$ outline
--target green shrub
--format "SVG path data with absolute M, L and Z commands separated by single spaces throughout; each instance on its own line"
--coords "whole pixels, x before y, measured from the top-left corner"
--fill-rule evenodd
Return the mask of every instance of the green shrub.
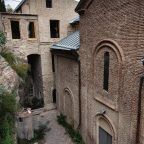
M 80 133 L 78 132 L 80 131 L 75 130 L 71 125 L 66 122 L 66 116 L 65 116 L 61 114 L 59 115 L 61 116 L 57 116 L 57 119 L 58 123 L 64 127 L 66 131 L 72 139 L 73 142 L 77 144 L 85 144 Z
M 29 64 L 19 63 L 18 64 L 12 65 L 12 67 L 20 77 L 24 80 L 26 79 L 29 66 L 27 65 Z
M 13 136 L 14 130 L 14 122 L 15 118 L 14 116 L 16 109 L 16 104 L 15 97 L 14 93 L 10 93 L 5 90 L 1 85 L 0 88 L 0 135 L 1 141 L 0 139 L 0 144 L 13 144 L 14 142 Z

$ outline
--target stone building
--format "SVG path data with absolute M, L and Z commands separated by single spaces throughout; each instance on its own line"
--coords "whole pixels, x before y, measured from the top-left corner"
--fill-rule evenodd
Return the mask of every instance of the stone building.
M 72 28 L 73 32 L 65 38 L 53 45 L 52 44 L 51 50 L 53 57 L 53 65 L 54 79 L 54 83 L 56 99 L 56 103 L 57 107 L 60 112 L 61 113 L 67 116 L 67 121 L 77 129 L 80 125 L 80 93 L 80 64 L 78 51 L 80 46 L 79 33 L 78 28 L 79 30 L 79 16 L 70 21 L 70 24 Z
M 45 105 L 49 104 L 53 102 L 52 94 L 53 90 L 53 77 L 51 59 L 50 46 L 54 43 L 67 36 L 67 34 L 72 30 L 69 26 L 69 21 L 77 15 L 74 11 L 77 4 L 77 2 L 73 0 L 60 0 L 62 1 L 56 0 L 23 0 L 16 8 L 14 14 L 6 13 L 2 13 L 2 21 L 7 38 L 7 47 L 11 49 L 17 55 L 21 58 L 26 60 L 31 66 L 32 72 L 31 70 L 32 81 L 31 83 L 32 85 L 30 90 L 31 92 L 30 96 L 35 95 L 39 98 L 44 98 Z
M 144 49 L 144 0 L 121 0 L 117 1 L 111 0 L 81 0 L 76 9 L 76 10 L 80 15 L 80 45 L 79 53 L 81 64 L 81 116 L 82 114 L 81 123 L 81 132 L 87 144 L 144 144 L 144 101 L 143 97 L 144 95 L 143 91 L 144 87 L 143 81 L 144 71 L 143 63 Z

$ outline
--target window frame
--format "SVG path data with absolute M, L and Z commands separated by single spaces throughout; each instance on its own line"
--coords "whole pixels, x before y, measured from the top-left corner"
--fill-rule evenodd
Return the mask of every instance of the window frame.
M 21 33 L 20 24 L 20 20 L 11 19 L 10 21 L 11 33 L 11 38 L 14 40 L 20 40 L 21 38 Z M 12 22 L 18 22 L 18 30 L 19 36 L 18 37 L 20 38 L 15 37 L 17 38 L 14 38 L 14 33 L 13 29 Z
M 51 0 L 45 0 L 46 4 L 46 8 L 52 8 L 53 4 L 53 1 Z M 50 1 L 50 5 L 49 3 Z
M 33 21 L 29 21 L 28 24 L 28 39 L 36 39 L 36 29 L 35 22 Z M 29 34 L 29 30 L 30 26 L 29 28 L 31 22 L 32 24 L 33 22 L 34 32 L 34 37 L 30 37 Z
M 60 20 L 50 20 L 50 38 L 60 38 Z M 54 23 L 54 21 L 59 23 L 57 23 L 58 29 L 58 36 L 51 36 L 53 35 L 52 32 L 52 25 L 51 27 L 52 23 L 53 21 Z

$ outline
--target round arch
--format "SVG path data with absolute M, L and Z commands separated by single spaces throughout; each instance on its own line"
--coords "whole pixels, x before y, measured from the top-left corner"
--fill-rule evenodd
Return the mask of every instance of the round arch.
M 120 63 L 123 63 L 125 60 L 124 54 L 122 48 L 114 41 L 107 39 L 105 40 L 104 40 L 98 43 L 98 44 L 95 49 L 93 53 L 93 58 L 94 58 L 96 54 L 97 56 L 97 54 L 102 48 L 107 47 L 113 51 L 114 51 L 115 55 L 116 53 L 117 58 Z
M 72 93 L 70 89 L 69 88 L 65 88 L 64 91 L 64 109 L 63 107 L 64 111 L 64 112 L 67 117 L 68 122 L 72 125 L 74 126 L 74 98 Z

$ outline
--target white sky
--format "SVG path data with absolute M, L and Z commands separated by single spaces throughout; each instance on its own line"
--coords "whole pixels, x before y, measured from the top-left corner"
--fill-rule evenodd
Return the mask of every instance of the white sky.
M 5 5 L 6 5 L 10 4 L 13 9 L 22 1 L 20 0 L 5 0 Z M 75 0 L 78 1 L 80 0 Z

